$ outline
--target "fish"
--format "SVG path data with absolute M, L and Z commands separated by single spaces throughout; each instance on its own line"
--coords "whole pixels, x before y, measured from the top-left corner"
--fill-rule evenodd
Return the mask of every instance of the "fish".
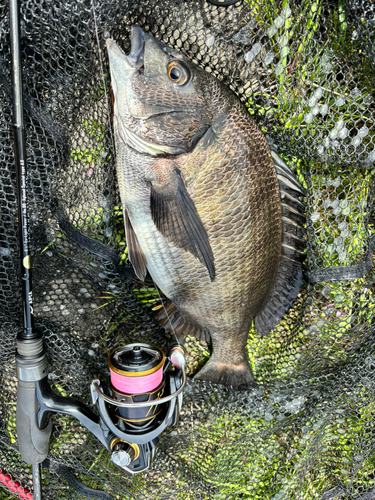
M 114 100 L 113 105 L 113 124 L 115 140 L 117 178 L 123 210 L 128 255 L 137 276 L 143 281 L 148 271 L 154 282 L 170 302 L 157 316 L 158 321 L 167 331 L 182 335 L 193 335 L 212 344 L 212 356 L 194 378 L 238 388 L 247 388 L 256 384 L 246 352 L 249 331 L 254 320 L 259 335 L 266 335 L 278 324 L 297 297 L 302 285 L 305 238 L 304 192 L 299 181 L 268 142 L 244 105 L 234 93 L 212 75 L 192 62 L 177 50 L 164 44 L 137 26 L 131 28 L 131 46 L 129 54 L 125 54 L 112 38 L 106 41 Z

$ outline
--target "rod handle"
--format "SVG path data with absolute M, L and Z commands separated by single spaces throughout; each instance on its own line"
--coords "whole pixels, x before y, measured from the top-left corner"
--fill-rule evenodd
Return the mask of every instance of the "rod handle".
M 17 406 L 16 421 L 18 441 L 20 453 L 24 461 L 29 464 L 37 464 L 43 462 L 48 455 L 50 435 L 52 430 L 52 422 L 50 419 L 47 425 L 42 429 L 39 428 L 37 421 L 37 415 L 39 406 L 36 395 L 36 382 L 26 382 L 19 380 L 17 391 Z

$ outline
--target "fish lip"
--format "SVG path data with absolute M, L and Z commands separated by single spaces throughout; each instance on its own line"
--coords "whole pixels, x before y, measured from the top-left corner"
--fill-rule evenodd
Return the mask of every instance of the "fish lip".
M 113 39 L 106 39 L 106 45 L 108 53 L 118 57 L 126 62 L 126 66 L 130 69 L 138 69 L 142 67 L 144 63 L 144 50 L 145 44 L 144 33 L 142 29 L 134 25 L 131 29 L 131 49 L 129 54 L 127 57 L 124 53 Z
M 126 57 L 117 44 L 113 39 L 110 38 L 106 40 L 106 45 L 108 52 L 112 53 L 121 57 L 122 58 Z
M 144 57 L 145 38 L 143 30 L 139 27 L 134 24 L 131 28 L 131 49 L 129 54 L 127 57 L 128 62 L 135 68 L 139 68 L 143 65 Z
M 115 40 L 111 39 L 107 39 L 106 41 L 106 45 L 110 63 L 116 64 L 116 61 L 119 60 L 123 61 L 125 64 L 126 70 L 130 70 L 134 68 L 129 64 L 127 56 L 125 55 L 115 41 Z M 114 81 L 115 80 L 112 80 L 112 86 Z M 112 68 L 111 71 L 112 73 Z

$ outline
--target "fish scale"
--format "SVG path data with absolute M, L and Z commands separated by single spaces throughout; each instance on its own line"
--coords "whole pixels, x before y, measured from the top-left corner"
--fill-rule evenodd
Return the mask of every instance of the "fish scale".
M 267 333 L 287 310 L 297 295 L 301 284 L 301 243 L 298 239 L 299 232 L 285 233 L 283 217 L 289 220 L 288 226 L 298 226 L 303 234 L 303 216 L 302 191 L 297 181 L 274 151 L 269 148 L 265 138 L 242 104 L 226 87 L 182 56 L 133 26 L 132 54 L 139 53 L 138 59 L 126 57 L 112 40 L 107 42 L 116 105 L 114 121 L 119 188 L 127 224 L 127 240 L 129 257 L 138 276 L 143 279 L 147 269 L 154 281 L 170 301 L 167 311 L 159 312 L 157 318 L 165 329 L 212 339 L 212 356 L 196 377 L 234 386 L 246 386 L 254 382 L 246 354 L 246 344 L 252 320 L 256 318 L 260 333 Z M 175 78 L 189 78 L 178 86 L 167 71 L 171 63 L 178 68 Z

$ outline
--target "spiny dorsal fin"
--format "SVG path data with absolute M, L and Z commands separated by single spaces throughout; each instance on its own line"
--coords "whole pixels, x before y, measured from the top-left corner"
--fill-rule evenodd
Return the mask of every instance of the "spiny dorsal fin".
M 255 325 L 259 334 L 266 335 L 279 323 L 297 297 L 302 285 L 302 264 L 305 257 L 304 251 L 306 246 L 304 225 L 306 221 L 305 214 L 305 207 L 303 201 L 304 191 L 298 180 L 271 146 L 271 154 L 274 162 L 280 189 L 280 199 L 282 207 L 282 244 L 279 265 L 275 281 L 261 310 L 255 318 Z

